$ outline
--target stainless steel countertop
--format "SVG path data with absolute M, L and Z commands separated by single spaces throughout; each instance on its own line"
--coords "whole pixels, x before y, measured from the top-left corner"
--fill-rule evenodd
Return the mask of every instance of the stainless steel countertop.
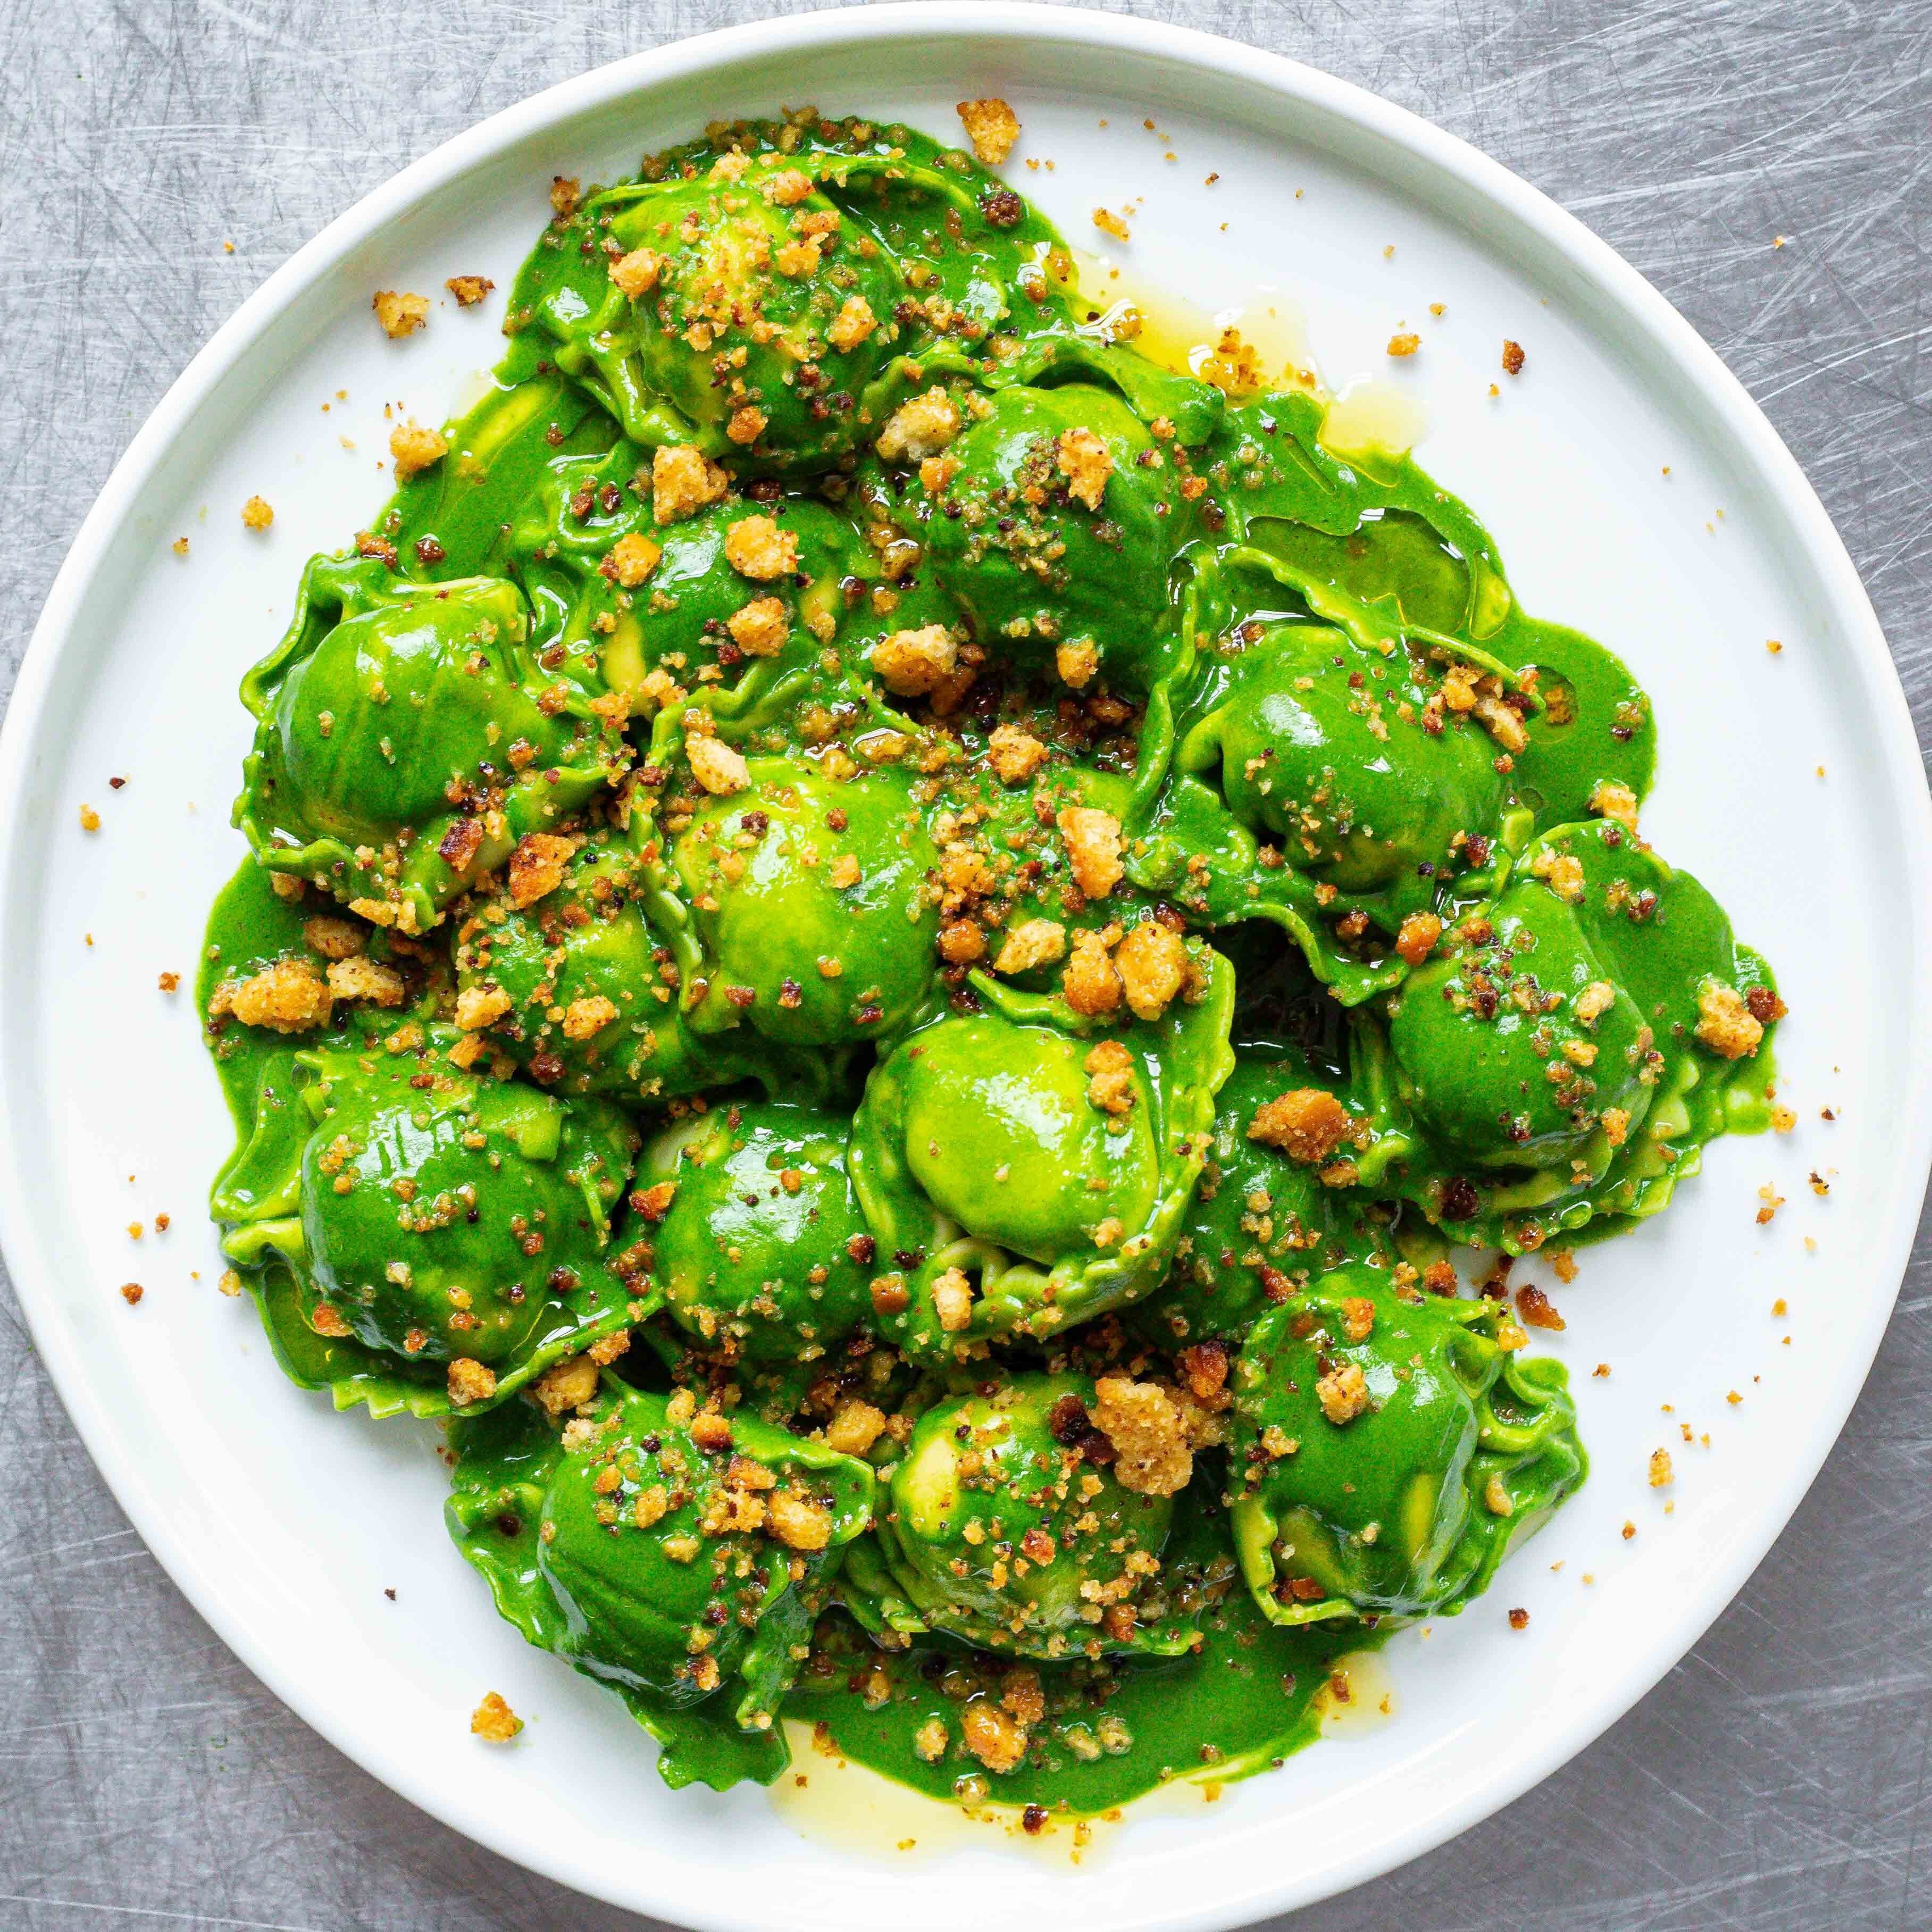
M 1124 10 L 1209 28 L 1301 58 L 1382 93 L 1474 142 L 1574 210 L 1662 289 L 1746 382 L 1818 488 L 1878 604 L 1926 745 L 1932 723 L 1932 3 L 1838 0 L 1144 0 Z M 660 42 L 778 10 L 746 0 L 471 0 L 462 8 L 378 0 L 77 0 L 59 8 L 3 0 L 0 21 L 0 598 L 16 615 L 0 639 L 0 701 L 64 548 L 118 454 L 191 352 L 285 255 L 396 168 L 483 116 L 584 68 Z M 1610 1734 L 1532 1795 L 1430 1857 L 1282 1927 L 1571 1932 L 1906 1929 L 1932 1924 L 1932 1606 L 1924 1552 L 1932 1524 L 1932 1229 L 1924 1225 L 1911 1274 L 1864 1396 L 1807 1503 L 1746 1590 L 1690 1656 Z M 325 1932 L 550 1932 L 643 1924 L 530 1876 L 430 1821 L 340 1757 L 251 1678 L 190 1610 L 122 1519 L 75 1437 L 0 1279 L 0 1928 L 59 1932 L 115 1922 Z

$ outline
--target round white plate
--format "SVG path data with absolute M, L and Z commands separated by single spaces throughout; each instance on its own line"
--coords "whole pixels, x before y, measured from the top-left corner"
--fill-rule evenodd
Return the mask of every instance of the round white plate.
M 40 1348 L 100 1468 L 161 1562 L 236 1652 L 314 1726 L 394 1790 L 487 1845 L 591 1893 L 698 1928 L 882 1928 L 1226 1927 L 1310 1900 L 1417 1855 L 1512 1798 L 1587 1743 L 1658 1679 L 1731 1598 L 1788 1518 L 1843 1425 L 1885 1324 L 1907 1252 L 1932 1146 L 1928 806 L 1905 706 L 1880 632 L 1844 551 L 1790 457 L 1719 362 L 1633 270 L 1524 183 L 1421 122 L 1319 74 L 1241 46 L 1085 11 L 936 4 L 818 14 L 710 35 L 600 70 L 496 117 L 406 170 L 287 262 L 194 361 L 118 466 L 59 574 L 22 673 L 0 759 L 0 1233 Z M 1167 1798 L 1073 1867 L 992 1833 L 934 1831 L 916 1851 L 798 1822 L 758 1790 L 670 1795 L 619 1703 L 518 1640 L 444 1538 L 432 1431 L 335 1413 L 281 1379 L 246 1302 L 224 1298 L 202 1200 L 230 1133 L 187 996 L 156 989 L 164 970 L 191 982 L 206 908 L 244 849 L 226 821 L 248 734 L 236 681 L 281 631 L 303 557 L 341 542 L 382 500 L 388 408 L 431 422 L 461 405 L 497 352 L 502 290 L 543 220 L 553 173 L 607 180 L 712 118 L 811 101 L 946 131 L 966 94 L 1004 94 L 1025 125 L 1008 175 L 1084 244 L 1096 204 L 1131 205 L 1132 273 L 1208 306 L 1295 302 L 1331 384 L 1385 370 L 1385 340 L 1406 322 L 1424 345 L 1396 374 L 1428 411 L 1424 461 L 1490 520 L 1526 604 L 1592 631 L 1624 654 L 1657 700 L 1663 754 L 1646 833 L 1712 886 L 1777 966 L 1793 1011 L 1780 1046 L 1795 1132 L 1719 1144 L 1663 1221 L 1582 1258 L 1581 1279 L 1555 1292 L 1594 1468 L 1588 1487 L 1465 1616 L 1402 1636 L 1387 1653 L 1396 1711 L 1207 1803 Z M 435 292 L 427 333 L 391 344 L 368 312 L 378 287 Z M 473 1740 L 468 1714 L 494 1688 L 532 1721 L 508 1750 Z M 494 276 L 489 307 L 463 314 L 440 291 L 453 273 Z M 239 506 L 259 492 L 278 512 L 266 538 L 243 530 Z M 1672 1451 L 1675 1484 L 1648 1487 L 1647 1460 Z M 1506 335 L 1528 351 L 1520 378 L 1498 370 Z M 1786 1204 L 1758 1224 L 1762 1184 Z

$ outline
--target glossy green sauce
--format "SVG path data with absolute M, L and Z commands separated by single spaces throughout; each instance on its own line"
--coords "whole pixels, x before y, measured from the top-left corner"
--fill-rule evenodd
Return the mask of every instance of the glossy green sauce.
M 968 155 L 906 128 L 809 117 L 724 128 L 559 212 L 508 292 L 506 355 L 489 390 L 343 554 L 310 563 L 290 633 L 243 683 L 256 730 L 235 815 L 251 851 L 212 910 L 197 996 L 238 1138 L 212 1208 L 286 1373 L 344 1406 L 449 1418 L 452 1534 L 515 1627 L 625 1699 L 676 1785 L 776 1779 L 792 1716 L 837 1751 L 933 1797 L 1090 1815 L 1177 1778 L 1246 1776 L 1312 1741 L 1336 1664 L 1416 1617 L 1457 1614 L 1586 1477 L 1571 1399 L 1508 1304 L 1460 1297 L 1446 1256 L 1604 1238 L 1663 1208 L 1714 1135 L 1766 1125 L 1775 986 L 1710 895 L 1638 836 L 1658 750 L 1650 704 L 1612 651 L 1520 609 L 1483 525 L 1402 454 L 1337 454 L 1306 385 L 1223 391 L 1111 340 L 1048 224 Z

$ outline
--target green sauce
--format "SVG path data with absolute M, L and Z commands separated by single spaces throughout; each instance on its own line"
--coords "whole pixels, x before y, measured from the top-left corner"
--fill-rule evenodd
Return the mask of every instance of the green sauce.
M 235 815 L 250 850 L 212 911 L 197 997 L 238 1138 L 212 1208 L 286 1373 L 345 1406 L 449 1418 L 452 1534 L 515 1627 L 625 1699 L 676 1785 L 776 1780 L 794 1718 L 832 1750 L 934 1798 L 1084 1816 L 1176 1779 L 1245 1777 L 1316 1738 L 1330 1677 L 1408 1619 L 1457 1614 L 1586 1478 L 1573 1402 L 1508 1304 L 1460 1296 L 1449 1253 L 1602 1239 L 1663 1208 L 1714 1135 L 1767 1125 L 1775 986 L 1710 894 L 1638 836 L 1657 747 L 1648 700 L 1604 646 L 1520 609 L 1484 527 L 1406 457 L 1337 454 L 1307 383 L 1220 388 L 1140 357 L 1085 305 L 1060 238 L 970 156 L 908 128 L 807 118 L 724 127 L 561 208 L 515 282 L 496 380 L 343 554 L 310 562 L 289 634 L 243 683 L 256 730 Z

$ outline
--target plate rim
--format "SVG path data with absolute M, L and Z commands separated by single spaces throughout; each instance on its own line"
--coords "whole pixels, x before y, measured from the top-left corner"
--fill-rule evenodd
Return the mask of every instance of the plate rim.
M 189 361 L 118 460 L 72 542 L 37 622 L 0 729 L 0 826 L 23 827 L 40 731 L 79 608 L 150 477 L 235 366 L 289 308 L 354 251 L 417 206 L 532 134 L 640 91 L 776 52 L 947 38 L 994 44 L 1048 41 L 1063 48 L 1124 50 L 1202 76 L 1222 75 L 1344 122 L 1448 178 L 1575 273 L 1691 383 L 1730 443 L 1792 524 L 1862 682 L 1890 788 L 1904 802 L 1898 836 L 1911 879 L 1910 956 L 1932 958 L 1932 803 L 1904 691 L 1874 608 L 1844 544 L 1796 460 L 1742 383 L 1658 290 L 1581 221 L 1499 162 L 1408 110 L 1290 58 L 1190 28 L 1024 0 L 904 0 L 739 24 L 642 51 L 554 84 L 459 133 L 361 197 L 272 272 Z M 1886 1329 L 1910 1255 L 1932 1156 L 1932 1078 L 1919 1079 L 1895 1140 L 1897 1180 L 1881 1204 L 1864 1270 L 1880 1292 L 1864 1298 L 1865 1330 L 1833 1395 L 1750 1534 L 1737 1539 L 1687 1605 L 1636 1648 L 1610 1688 L 1528 1748 L 1492 1761 L 1451 1796 L 1352 1855 L 1268 1886 L 1130 1922 L 1188 1932 L 1216 1932 L 1329 1897 L 1408 1862 L 1511 1802 L 1599 1738 L 1696 1645 L 1781 1535 L 1844 1430 Z M 224 1580 L 175 1530 L 89 1382 L 84 1352 L 62 1318 L 22 1167 L 8 1076 L 0 1074 L 0 1240 L 34 1346 L 103 1480 L 176 1587 L 253 1674 L 351 1762 L 463 1835 L 577 1891 L 722 1932 L 768 1932 L 772 1914 L 677 1883 L 656 1886 L 641 1864 L 628 1887 L 537 1841 L 509 1843 L 504 1820 L 412 1770 L 408 1756 L 352 1729 L 251 1638 Z M 19 939 L 22 840 L 0 840 L 0 1016 L 13 1011 L 8 958 Z M 1927 1025 L 1916 1021 L 1916 1060 L 1932 1072 Z

